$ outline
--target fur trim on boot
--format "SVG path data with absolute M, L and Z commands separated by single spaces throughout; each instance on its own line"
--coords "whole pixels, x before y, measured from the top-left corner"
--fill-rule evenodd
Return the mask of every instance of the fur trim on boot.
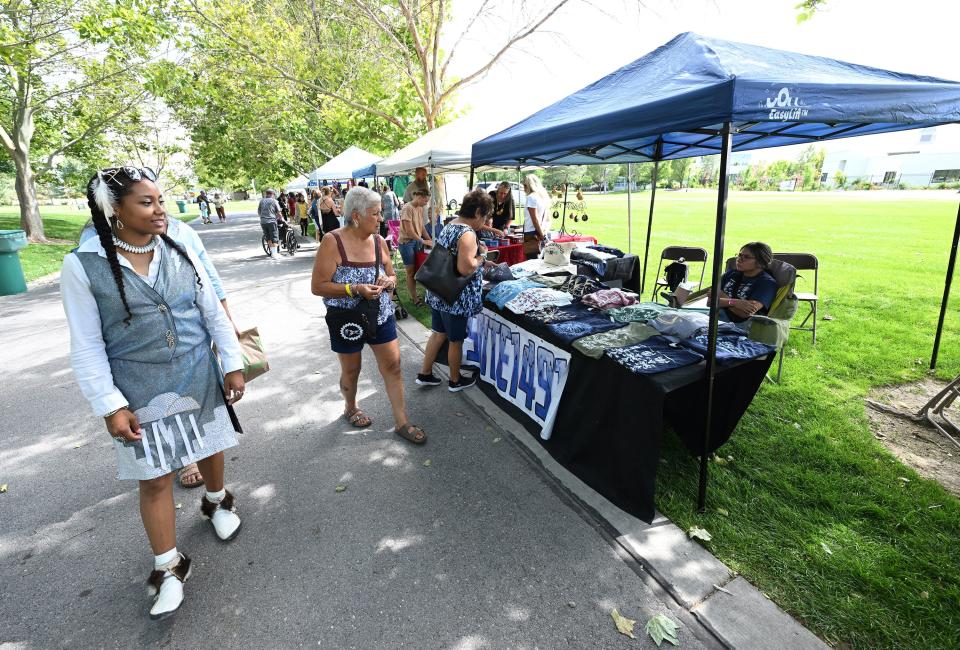
M 189 578 L 192 572 L 192 560 L 180 552 L 178 563 L 174 566 L 163 569 L 156 569 L 152 571 L 148 579 L 148 595 L 154 598 L 150 612 L 151 619 L 156 620 L 166 618 L 178 610 L 183 600 L 183 585 Z
M 218 538 L 222 541 L 229 541 L 235 538 L 239 532 L 242 523 L 236 512 L 235 498 L 231 492 L 227 491 L 221 503 L 213 503 L 203 496 L 201 502 L 201 510 L 202 516 L 210 521 Z

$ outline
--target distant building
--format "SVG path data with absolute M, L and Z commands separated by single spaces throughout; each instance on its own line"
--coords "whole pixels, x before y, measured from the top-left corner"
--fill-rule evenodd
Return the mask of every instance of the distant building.
M 842 172 L 848 183 L 865 180 L 873 184 L 889 187 L 926 187 L 960 181 L 960 135 L 956 130 L 943 127 L 931 127 L 922 129 L 893 134 L 886 138 L 875 136 L 861 139 L 848 148 L 842 148 L 842 141 L 835 141 L 832 148 L 827 151 L 822 169 L 821 180 L 822 187 L 836 187 L 836 172 Z

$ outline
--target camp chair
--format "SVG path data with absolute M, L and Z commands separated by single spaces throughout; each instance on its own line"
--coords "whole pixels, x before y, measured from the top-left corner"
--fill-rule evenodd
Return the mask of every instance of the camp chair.
M 695 286 L 702 287 L 708 254 L 705 249 L 697 247 L 669 246 L 663 249 L 656 274 L 656 279 L 651 298 L 652 302 L 657 302 L 660 287 L 668 287 L 667 283 L 661 275 L 664 265 L 664 261 L 674 262 L 683 257 L 686 263 L 695 262 L 702 263 L 700 282 Z
M 794 292 L 797 274 L 794 266 L 775 257 L 766 271 L 775 279 L 778 289 L 767 315 L 759 315 L 751 317 L 748 337 L 753 340 L 775 346 L 778 352 L 778 366 L 776 378 L 770 380 L 779 383 L 781 378 L 785 345 L 789 337 L 790 323 L 798 308 L 798 300 Z M 708 312 L 710 307 L 704 307 L 708 299 L 711 286 L 691 294 L 681 308 L 694 309 L 703 312 Z M 736 258 L 726 259 L 725 271 L 735 270 Z
M 800 324 L 792 329 L 812 332 L 812 342 L 816 343 L 817 308 L 818 300 L 818 260 L 815 255 L 804 253 L 774 253 L 773 258 L 790 264 L 796 268 L 799 277 L 804 277 L 798 272 L 807 270 L 813 270 L 813 293 L 807 293 L 801 292 L 796 294 L 797 301 L 808 303 L 810 310 Z M 812 318 L 812 324 L 809 328 L 803 326 Z

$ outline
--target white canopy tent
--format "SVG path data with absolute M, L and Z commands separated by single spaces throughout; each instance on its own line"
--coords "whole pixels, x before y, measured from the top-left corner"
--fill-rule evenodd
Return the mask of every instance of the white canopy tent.
M 301 175 L 285 187 L 288 191 L 305 189 L 311 185 L 315 186 L 325 180 L 347 180 L 353 177 L 353 170 L 370 165 L 381 159 L 379 156 L 355 146 L 351 146 L 321 166 L 306 175 Z M 469 159 L 469 144 L 467 148 Z
M 471 150 L 474 142 L 496 133 L 514 122 L 509 120 L 491 120 L 489 116 L 472 113 L 431 131 L 387 157 L 375 163 L 374 167 L 378 177 L 405 174 L 412 174 L 416 167 L 423 167 L 432 173 L 470 172 Z

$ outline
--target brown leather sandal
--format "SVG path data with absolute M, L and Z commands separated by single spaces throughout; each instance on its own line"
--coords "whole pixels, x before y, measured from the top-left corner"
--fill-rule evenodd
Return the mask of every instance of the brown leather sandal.
M 348 412 L 344 413 L 343 417 L 353 426 L 357 428 L 364 428 L 372 425 L 372 420 L 358 407 L 356 407 Z
M 199 487 L 203 485 L 204 481 L 196 463 L 192 463 L 180 469 L 178 473 L 179 483 L 181 487 L 189 489 Z
M 395 429 L 395 433 L 405 439 L 414 444 L 420 445 L 425 443 L 427 439 L 427 436 L 424 430 L 410 423 L 407 423 Z

